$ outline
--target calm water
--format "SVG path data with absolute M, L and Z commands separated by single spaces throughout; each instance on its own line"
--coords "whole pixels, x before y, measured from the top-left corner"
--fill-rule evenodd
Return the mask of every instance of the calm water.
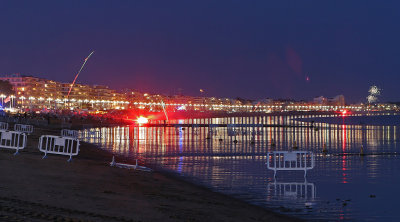
M 312 123 L 298 121 L 301 117 L 309 121 L 314 120 L 323 121 L 325 116 L 282 116 L 200 119 L 176 121 L 180 123 L 199 124 L 206 123 L 219 124 L 223 123 L 232 124 L 274 124 L 293 125 L 297 127 L 160 127 L 135 127 L 131 126 L 110 128 L 93 129 L 101 132 L 101 137 L 83 139 L 131 159 L 138 159 L 143 162 L 176 172 L 196 182 L 209 187 L 216 191 L 228 194 L 254 204 L 271 208 L 278 212 L 313 220 L 400 221 L 400 214 L 396 212 L 398 200 L 400 196 L 400 162 L 398 154 L 400 131 L 394 124 L 373 126 L 366 121 L 361 125 L 355 125 L 350 121 L 351 117 L 342 117 L 342 124 L 313 123 L 318 129 L 307 127 Z M 315 156 L 315 168 L 308 171 L 306 181 L 301 171 L 285 172 L 279 171 L 275 180 L 272 172 L 266 168 L 266 152 L 277 150 L 285 151 L 291 149 L 294 143 L 302 150 L 312 151 Z M 382 123 L 398 121 L 400 117 L 396 115 L 385 116 Z M 362 145 L 365 153 L 374 155 L 358 156 Z M 327 155 L 322 155 L 322 150 L 325 145 L 328 151 Z M 82 131 L 82 135 L 87 135 L 89 131 Z M 351 124 L 347 126 L 347 118 Z

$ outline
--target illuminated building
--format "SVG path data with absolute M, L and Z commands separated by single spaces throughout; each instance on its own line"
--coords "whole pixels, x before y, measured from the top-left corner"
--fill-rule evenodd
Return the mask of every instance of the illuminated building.
M 30 76 L 25 76 L 18 74 L 12 74 L 0 77 L 0 80 L 9 81 L 13 87 L 17 101 L 17 105 L 22 108 L 39 109 L 45 108 L 50 109 L 62 109 L 66 108 L 71 109 L 77 108 L 82 109 L 123 109 L 127 107 L 128 103 L 125 98 L 125 95 L 108 88 L 108 86 L 104 86 L 96 85 L 92 86 L 83 84 L 75 84 L 68 97 L 68 94 L 72 83 L 63 83 L 51 80 Z
M 336 96 L 332 98 L 328 98 L 328 103 L 329 105 L 344 106 L 345 104 L 345 99 L 343 95 L 340 95 Z
M 344 96 L 340 95 L 333 98 L 319 97 L 310 102 L 285 99 L 276 100 L 268 99 L 256 101 L 252 100 L 238 98 L 234 99 L 213 97 L 176 95 L 172 96 L 139 92 L 135 90 L 126 89 L 121 92 L 111 89 L 107 86 L 97 85 L 88 85 L 76 83 L 68 96 L 71 83 L 63 83 L 51 80 L 29 76 L 23 76 L 19 74 L 12 74 L 0 78 L 11 83 L 15 91 L 14 97 L 11 97 L 12 105 L 10 103 L 6 106 L 30 109 L 80 109 L 95 110 L 124 109 L 128 108 L 152 111 L 161 111 L 166 110 L 172 112 L 183 110 L 194 111 L 249 112 L 262 112 L 266 113 L 275 112 L 302 111 L 339 111 L 344 109 L 356 111 L 361 111 L 398 110 L 398 106 L 394 104 L 377 104 L 373 106 L 360 104 L 346 106 Z M 0 95 L 2 103 L 10 95 Z
M 338 106 L 344 106 L 345 104 L 345 99 L 343 95 L 338 95 L 332 98 L 328 98 L 321 96 L 314 98 L 313 100 L 315 104 L 323 105 Z

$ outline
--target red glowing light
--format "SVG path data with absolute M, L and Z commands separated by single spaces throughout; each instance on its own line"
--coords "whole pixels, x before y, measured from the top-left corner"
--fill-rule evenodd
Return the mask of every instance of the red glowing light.
M 135 121 L 139 124 L 144 124 L 148 123 L 148 118 L 141 116 Z
M 342 113 L 342 115 L 346 115 L 347 114 L 347 110 L 343 110 Z

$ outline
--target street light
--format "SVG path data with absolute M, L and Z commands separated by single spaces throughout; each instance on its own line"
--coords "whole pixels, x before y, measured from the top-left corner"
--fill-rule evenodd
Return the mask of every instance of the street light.
M 53 101 L 53 98 L 50 97 L 46 99 L 48 102 L 49 104 L 50 109 L 51 107 L 51 101 Z
M 24 100 L 27 98 L 23 96 L 22 96 L 20 97 L 18 97 L 22 100 L 21 107 L 23 110 Z
M 60 98 L 56 98 L 58 99 L 55 99 L 55 109 L 57 109 L 58 108 L 60 103 L 62 103 L 62 100 Z
M 68 107 L 67 106 L 68 99 L 66 98 L 63 99 L 64 103 L 64 108 Z
M 2 106 L 4 106 L 4 98 L 5 98 L 7 97 L 3 94 L 0 95 L 0 96 L 2 100 Z
M 13 95 L 11 95 L 10 98 L 11 98 L 10 109 L 11 109 L 14 104 L 12 103 L 14 103 L 14 99 L 17 98 Z
M 90 102 L 93 110 L 94 106 L 95 101 L 94 100 L 90 100 Z
M 30 102 L 29 103 L 30 109 L 32 109 L 32 101 L 36 100 L 34 99 L 36 98 L 31 96 L 28 98 Z
M 68 100 L 70 101 L 69 106 L 70 108 L 72 106 L 74 109 L 76 100 L 75 98 Z M 73 104 L 72 105 L 72 103 L 73 103 Z
M 78 101 L 78 106 L 81 110 L 82 107 L 81 106 L 82 101 L 83 102 L 80 98 Z

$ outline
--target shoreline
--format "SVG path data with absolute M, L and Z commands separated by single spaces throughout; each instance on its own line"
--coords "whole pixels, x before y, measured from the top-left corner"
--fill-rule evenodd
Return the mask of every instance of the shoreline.
M 27 148 L 21 150 L 19 155 L 13 156 L 13 150 L 0 149 L 0 158 L 2 181 L 0 185 L 0 221 L 23 221 L 27 220 L 40 221 L 207 221 L 302 221 L 299 219 L 273 212 L 265 208 L 247 203 L 230 196 L 213 191 L 206 187 L 192 183 L 175 174 L 157 170 L 151 173 L 117 168 L 108 166 L 113 154 L 89 143 L 81 142 L 80 152 L 78 156 L 73 158 L 72 164 L 67 162 L 68 157 L 49 154 L 48 159 L 42 160 L 42 155 L 37 148 L 38 136 L 45 134 L 59 134 L 57 129 L 39 128 L 35 127 L 34 133 L 28 136 Z

